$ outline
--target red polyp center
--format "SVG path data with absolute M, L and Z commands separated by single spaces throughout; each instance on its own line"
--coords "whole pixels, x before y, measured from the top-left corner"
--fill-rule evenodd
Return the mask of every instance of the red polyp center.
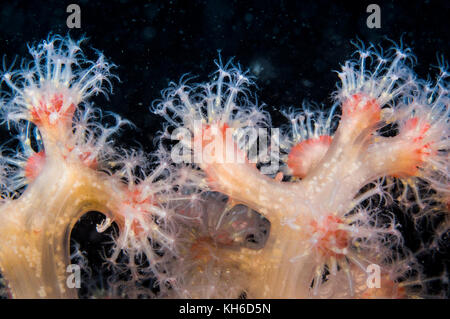
M 226 123 L 225 123 L 221 125 L 217 123 L 212 123 L 214 124 L 207 124 L 202 126 L 201 135 L 202 147 L 204 147 L 209 144 L 215 141 L 215 139 L 220 139 L 225 142 L 226 135 L 226 131 L 230 128 L 228 124 Z
M 348 247 L 349 241 L 349 235 L 347 231 L 342 228 L 343 222 L 340 218 L 333 215 L 328 215 L 318 221 L 314 220 L 310 223 L 312 231 L 311 232 L 311 236 L 315 241 L 314 245 L 322 255 L 328 257 L 332 256 L 339 257 L 345 254 L 344 248 Z
M 315 166 L 319 163 L 324 156 L 328 150 L 330 146 L 332 141 L 332 137 L 325 135 L 317 138 L 313 138 L 300 142 L 293 146 L 288 156 L 287 165 L 292 170 L 292 175 L 297 177 L 304 178 L 311 170 Z
M 432 142 L 425 142 L 426 133 L 430 130 L 431 125 L 425 121 L 421 121 L 416 116 L 407 120 L 401 130 L 399 135 L 395 137 L 401 146 L 398 151 L 395 170 L 398 172 L 392 175 L 396 177 L 400 177 L 415 176 L 423 163 L 427 157 L 432 155 L 436 152 L 432 148 Z
M 25 177 L 30 181 L 31 181 L 35 180 L 42 170 L 43 167 L 45 163 L 45 155 L 44 151 L 39 151 L 41 152 L 35 153 L 27 159 L 24 170 L 25 172 Z
M 137 189 L 132 191 L 129 191 L 125 201 L 124 200 L 120 209 L 122 211 L 127 211 L 132 211 L 132 214 L 139 214 L 143 215 L 152 213 L 149 210 L 149 205 L 153 205 L 154 202 L 151 196 L 143 198 L 141 190 Z M 135 218 L 132 222 L 131 227 L 135 234 L 140 235 L 144 230 L 139 219 Z M 125 218 L 120 217 L 117 221 L 120 229 L 124 226 Z M 131 212 L 127 212 L 128 216 Z M 120 213 L 119 216 L 123 216 Z
M 216 122 L 209 124 L 203 124 L 200 130 L 194 135 L 194 153 L 195 161 L 203 165 L 206 171 L 208 164 L 242 163 L 247 163 L 246 153 L 242 151 L 234 140 L 229 125 L 226 123 L 221 124 L 221 123 Z
M 367 127 L 376 123 L 381 120 L 381 107 L 377 101 L 377 100 L 361 93 L 353 95 L 344 102 L 342 106 L 343 112 L 343 118 L 356 120 L 358 125 L 362 127 Z
M 205 162 L 212 163 L 216 162 L 216 156 L 224 157 L 223 153 L 226 136 L 226 131 L 229 127 L 226 123 L 222 125 L 215 123 L 210 124 L 202 124 L 200 130 L 195 132 L 194 139 L 194 154 L 196 161 L 204 164 Z M 223 161 L 223 158 L 218 160 Z
M 134 190 L 129 192 L 128 200 L 125 201 L 126 204 L 130 204 L 131 205 L 136 206 L 144 204 L 152 204 L 152 200 L 151 196 L 147 197 L 143 197 L 140 189 L 136 189 Z
M 90 168 L 93 169 L 97 169 L 98 167 L 98 163 L 97 158 L 92 156 L 94 154 L 90 151 L 86 150 L 87 151 L 82 151 L 77 153 L 78 158 L 85 166 Z M 75 152 L 73 151 L 78 149 L 71 145 L 66 145 L 66 148 L 68 152 L 69 153 Z M 64 159 L 67 159 L 68 155 L 63 155 Z
M 38 125 L 55 125 L 62 122 L 65 123 L 71 123 L 73 114 L 75 110 L 75 106 L 72 102 L 67 109 L 63 110 L 64 100 L 63 94 L 54 94 L 49 100 L 45 99 L 41 100 L 37 106 L 33 105 L 30 112 L 31 114 L 31 121 Z
M 429 123 L 425 122 L 419 122 L 419 118 L 418 117 L 414 117 L 407 120 L 402 130 L 402 134 L 406 136 L 411 137 L 414 142 L 419 142 L 423 140 L 426 133 L 430 128 L 431 127 Z
M 431 144 L 423 142 L 425 135 L 431 127 L 429 123 L 425 122 L 419 122 L 419 120 L 416 116 L 412 118 L 407 120 L 404 126 L 401 134 L 405 137 L 410 139 L 414 144 L 413 151 L 415 155 L 419 157 L 420 161 L 423 161 L 423 157 L 432 153 L 431 148 Z

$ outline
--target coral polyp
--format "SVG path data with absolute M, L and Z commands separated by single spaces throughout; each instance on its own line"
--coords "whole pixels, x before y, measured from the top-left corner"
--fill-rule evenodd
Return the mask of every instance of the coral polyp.
M 445 289 L 445 273 L 430 277 L 419 260 L 419 254 L 447 246 L 449 189 L 449 97 L 446 65 L 441 61 L 440 72 L 435 82 L 419 79 L 412 69 L 415 58 L 408 48 L 393 47 L 384 55 L 373 47 L 358 46 L 356 59 L 345 62 L 337 74 L 340 80 L 329 110 L 308 105 L 283 112 L 290 125 L 280 130 L 272 126 L 271 115 L 253 94 L 254 79 L 238 65 L 216 61 L 217 71 L 207 83 L 193 84 L 185 77 L 162 92 L 162 98 L 154 102 L 151 110 L 165 119 L 154 154 L 146 154 L 140 149 L 125 149 L 115 144 L 114 137 L 128 121 L 113 113 L 103 113 L 90 102 L 94 95 L 110 93 L 116 76 L 112 74 L 114 67 L 100 52 L 95 60 L 88 60 L 81 48 L 82 42 L 55 35 L 29 49 L 33 60 L 15 72 L 12 67 L 2 72 L 1 106 L 4 122 L 16 136 L 17 151 L 5 144 L 0 157 L 2 197 L 0 211 L 0 269 L 10 295 L 17 298 L 76 298 L 79 292 L 68 284 L 68 268 L 76 255 L 70 253 L 70 235 L 75 223 L 89 211 L 101 212 L 105 217 L 97 227 L 98 233 L 117 226 L 104 256 L 109 268 L 108 288 L 88 284 L 91 296 L 170 298 L 238 298 L 244 294 L 249 298 L 397 298 L 430 296 L 426 283 L 437 282 Z M 423 222 L 439 216 L 441 221 L 419 250 L 412 251 L 405 242 L 401 219 L 409 218 L 418 230 Z
M 113 124 L 103 125 L 97 121 L 102 113 L 87 102 L 89 96 L 108 91 L 102 84 L 111 82 L 110 68 L 112 67 L 101 54 L 96 61 L 86 60 L 79 46 L 80 42 L 58 36 L 53 36 L 30 50 L 34 60 L 21 71 L 7 71 L 2 74 L 3 82 L 9 89 L 4 91 L 2 105 L 5 122 L 14 124 L 21 133 L 20 144 L 23 151 L 10 157 L 1 157 L 7 173 L 2 178 L 3 193 L 0 261 L 2 272 L 8 283 L 12 296 L 22 298 L 38 298 L 77 297 L 77 291 L 66 286 L 66 266 L 70 264 L 69 253 L 70 235 L 72 227 L 83 214 L 92 210 L 101 211 L 120 226 L 121 233 L 116 242 L 117 250 L 125 250 L 130 254 L 151 254 L 152 266 L 156 264 L 149 239 L 151 233 L 160 238 L 167 238 L 150 216 L 165 209 L 154 203 L 147 204 L 148 199 L 168 187 L 152 183 L 164 170 L 157 170 L 143 179 L 139 187 L 135 186 L 136 177 L 130 173 L 141 163 L 128 153 L 113 148 L 111 136 L 128 122 L 113 114 Z M 34 151 L 32 144 L 38 145 L 38 150 Z M 142 228 L 146 233 L 136 231 Z M 113 166 L 118 168 L 112 172 Z

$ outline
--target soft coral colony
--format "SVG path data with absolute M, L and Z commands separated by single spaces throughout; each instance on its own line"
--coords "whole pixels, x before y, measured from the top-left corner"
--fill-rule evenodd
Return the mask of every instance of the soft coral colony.
M 290 125 L 271 141 L 269 158 L 280 165 L 276 171 L 265 172 L 261 157 L 249 157 L 249 132 L 272 129 L 270 116 L 251 94 L 252 80 L 239 67 L 217 61 L 218 70 L 209 83 L 193 84 L 186 80 L 171 84 L 151 110 L 166 119 L 157 150 L 151 157 L 138 150 L 127 150 L 114 145 L 114 137 L 127 121 L 112 113 L 103 113 L 89 102 L 92 96 L 111 92 L 114 66 L 99 52 L 96 60 L 88 60 L 79 46 L 82 42 L 59 36 L 50 36 L 47 40 L 29 48 L 33 60 L 19 69 L 5 68 L 2 74 L 1 107 L 4 123 L 15 135 L 17 150 L 3 146 L 1 158 L 0 268 L 11 296 L 19 298 L 77 298 L 77 290 L 67 286 L 67 267 L 70 263 L 70 234 L 75 223 L 88 211 L 99 211 L 106 217 L 96 228 L 100 233 L 115 223 L 118 228 L 111 251 L 105 252 L 105 260 L 112 268 L 106 291 L 91 292 L 111 297 L 236 298 L 245 294 L 249 298 L 321 298 L 422 297 L 427 295 L 426 283 L 432 281 L 446 282 L 446 273 L 430 278 L 416 253 L 406 247 L 397 214 L 389 212 L 388 206 L 394 202 L 419 225 L 437 215 L 441 217 L 429 240 L 423 242 L 421 250 L 441 249 L 447 246 L 449 200 L 448 171 L 449 103 L 447 73 L 443 60 L 436 81 L 419 80 L 411 68 L 414 58 L 407 48 L 393 47 L 385 54 L 372 47 L 359 46 L 356 59 L 347 61 L 338 74 L 340 82 L 334 96 L 334 103 L 328 112 L 306 107 L 285 113 Z M 380 277 L 370 285 L 367 270 L 378 267 Z M 196 145 L 208 151 L 208 157 L 196 161 Z M 177 139 L 179 144 L 166 143 L 168 138 Z

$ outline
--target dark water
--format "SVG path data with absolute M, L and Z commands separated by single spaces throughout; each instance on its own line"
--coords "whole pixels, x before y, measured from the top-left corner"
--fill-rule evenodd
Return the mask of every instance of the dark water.
M 138 135 L 130 133 L 130 139 L 136 139 L 148 150 L 152 149 L 151 139 L 155 130 L 160 129 L 160 120 L 148 111 L 151 102 L 159 97 L 162 89 L 166 88 L 169 81 L 177 81 L 182 74 L 189 72 L 203 81 L 215 70 L 213 62 L 221 49 L 223 60 L 233 57 L 245 68 L 249 68 L 257 78 L 259 100 L 267 104 L 269 109 L 285 106 L 298 106 L 305 100 L 330 105 L 330 95 L 335 88 L 337 77 L 333 72 L 355 51 L 350 41 L 360 39 L 365 43 L 383 44 L 388 48 L 387 38 L 397 42 L 402 38 L 405 44 L 412 48 L 418 59 L 417 72 L 424 76 L 430 72 L 429 66 L 436 63 L 436 53 L 449 53 L 448 15 L 450 6 L 447 1 L 379 1 L 381 12 L 381 28 L 369 29 L 366 24 L 368 1 L 231 1 L 227 0 L 211 1 L 84 1 L 7 1 L 0 3 L 0 53 L 12 58 L 16 54 L 22 57 L 27 56 L 26 44 L 46 38 L 49 32 L 64 34 L 69 32 L 74 37 L 85 35 L 90 38 L 88 44 L 101 51 L 119 66 L 117 72 L 122 82 L 116 84 L 109 102 L 101 98 L 96 101 L 101 108 L 114 111 L 134 122 L 138 129 Z M 68 3 L 79 3 L 81 10 L 81 28 L 69 30 L 66 25 Z

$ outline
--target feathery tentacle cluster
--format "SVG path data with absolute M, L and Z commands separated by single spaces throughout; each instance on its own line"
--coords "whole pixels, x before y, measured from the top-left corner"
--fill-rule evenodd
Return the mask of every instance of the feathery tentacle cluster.
M 445 63 L 440 64 L 440 74 L 435 82 L 420 80 L 411 68 L 415 59 L 408 49 L 396 46 L 384 55 L 373 47 L 358 46 L 358 59 L 346 61 L 338 75 L 340 81 L 329 112 L 310 107 L 285 112 L 290 128 L 272 135 L 267 144 L 268 130 L 272 129 L 270 116 L 252 93 L 253 79 L 238 66 L 216 62 L 218 70 L 206 84 L 191 84 L 185 75 L 178 84 L 172 83 L 152 109 L 167 121 L 158 141 L 158 148 L 151 158 L 139 150 L 125 150 L 114 145 L 113 135 L 129 122 L 109 112 L 113 124 L 105 124 L 103 113 L 88 102 L 91 96 L 112 90 L 111 63 L 100 53 L 95 61 L 88 60 L 80 47 L 81 41 L 50 35 L 46 41 L 29 48 L 33 60 L 17 71 L 10 69 L 2 72 L 1 110 L 6 123 L 15 123 L 19 148 L 3 147 L 0 159 L 0 184 L 2 195 L 0 210 L 0 267 L 13 297 L 75 297 L 77 292 L 66 286 L 66 266 L 70 261 L 70 231 L 77 220 L 88 211 L 99 211 L 106 217 L 96 228 L 101 233 L 116 224 L 117 232 L 111 239 L 112 249 L 103 253 L 110 266 L 109 290 L 103 296 L 122 297 L 237 298 L 244 295 L 250 298 L 337 298 L 406 297 L 427 296 L 425 285 L 443 276 L 428 277 L 419 260 L 424 251 L 447 245 L 449 194 L 449 112 L 448 75 Z M 425 217 L 444 210 L 443 221 L 418 253 L 408 250 L 398 214 L 390 210 L 396 201 L 406 217 L 412 217 L 412 207 L 418 206 Z M 72 256 L 86 266 L 86 256 L 77 250 Z M 369 281 L 371 269 L 380 272 L 373 282 Z M 177 140 L 177 145 L 166 146 L 165 139 Z

